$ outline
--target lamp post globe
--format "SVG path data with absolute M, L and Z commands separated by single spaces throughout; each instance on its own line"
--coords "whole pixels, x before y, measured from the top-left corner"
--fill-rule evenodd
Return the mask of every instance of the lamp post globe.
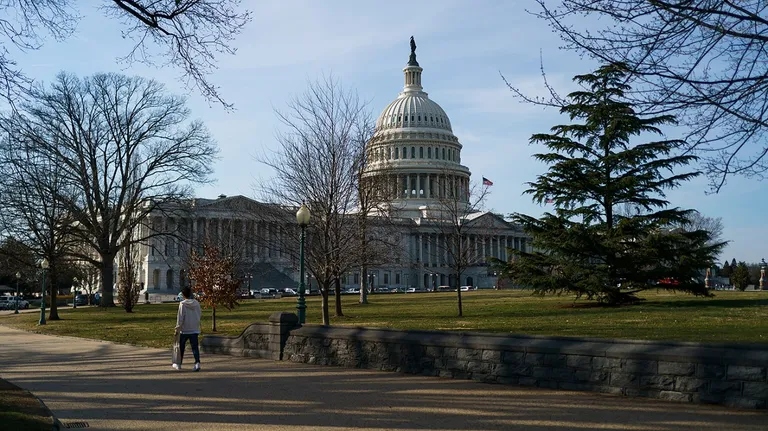
M 39 265 L 42 270 L 42 295 L 40 313 L 39 325 L 46 325 L 45 312 L 45 297 L 46 293 L 45 284 L 46 273 L 49 266 L 48 260 L 44 258 L 39 263 Z
M 16 279 L 16 292 L 15 305 L 15 309 L 14 314 L 19 314 L 19 309 L 18 311 L 19 303 L 19 293 L 20 295 L 19 288 L 19 282 L 21 277 L 21 273 L 17 271 L 15 275 Z
M 304 280 L 305 276 L 304 256 L 305 236 L 306 228 L 310 220 L 310 211 L 303 201 L 302 204 L 296 214 L 296 219 L 301 229 L 300 236 L 300 266 L 299 289 L 299 293 L 297 301 L 297 307 L 299 324 L 303 325 L 306 320 L 305 282 Z

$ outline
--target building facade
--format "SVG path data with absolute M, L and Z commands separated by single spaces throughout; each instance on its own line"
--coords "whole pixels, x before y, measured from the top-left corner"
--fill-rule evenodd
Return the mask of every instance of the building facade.
M 470 168 L 461 164 L 462 145 L 454 134 L 447 113 L 422 90 L 422 67 L 417 63 L 414 44 L 409 61 L 403 70 L 405 81 L 403 91 L 379 114 L 374 135 L 367 146 L 369 163 L 362 178 L 383 183 L 390 197 L 388 219 L 392 221 L 388 226 L 398 250 L 386 264 L 369 267 L 366 284 L 371 287 L 431 289 L 441 286 L 497 287 L 499 280 L 488 264 L 488 258 L 509 259 L 508 249 L 530 250 L 530 239 L 519 227 L 490 212 L 473 211 L 476 188 L 472 188 Z M 295 254 L 283 252 L 282 244 L 294 237 L 296 226 L 292 218 L 276 219 L 269 206 L 243 196 L 226 197 L 222 195 L 217 199 L 194 199 L 177 211 L 166 211 L 151 215 L 147 228 L 164 234 L 155 236 L 135 250 L 139 278 L 143 286 L 142 293 L 175 295 L 187 282 L 185 271 L 192 250 L 201 248 L 203 242 L 208 240 L 235 254 L 240 262 L 239 270 L 245 279 L 243 288 L 254 292 L 266 287 L 295 287 L 298 282 L 298 264 Z M 342 286 L 352 287 L 361 285 L 360 272 L 352 270 L 341 278 Z M 461 249 L 458 254 L 451 242 L 457 224 L 461 224 Z M 456 257 L 460 254 L 463 260 L 461 278 L 456 278 Z M 369 215 L 373 218 L 384 216 L 380 213 Z

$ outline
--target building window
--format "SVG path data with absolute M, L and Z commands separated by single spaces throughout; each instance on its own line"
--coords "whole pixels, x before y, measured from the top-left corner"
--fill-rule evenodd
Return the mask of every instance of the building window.
M 398 159 L 399 157 L 399 148 L 396 147 L 394 151 L 394 159 Z
M 353 284 L 358 285 L 360 281 L 360 274 L 358 273 L 354 273 L 353 278 Z
M 420 147 L 419 156 L 419 158 L 424 158 L 424 148 L 422 147 Z
M 389 283 L 390 275 L 388 271 L 385 271 L 383 274 L 383 283 L 384 285 L 388 285 Z
M 387 147 L 387 160 L 391 159 L 391 147 Z
M 166 287 L 169 291 L 173 289 L 173 280 L 174 274 L 173 269 L 168 269 L 166 275 Z
M 416 157 L 415 147 L 411 147 L 411 158 L 413 159 L 417 158 Z
M 160 270 L 156 268 L 153 272 L 153 276 L 152 283 L 154 289 L 159 289 L 160 285 Z
M 432 153 L 431 148 L 430 146 L 427 150 L 428 159 L 431 159 L 432 157 Z
M 442 159 L 445 160 L 446 158 L 446 149 L 444 148 L 442 148 Z
M 396 272 L 395 275 L 395 284 L 398 284 L 398 286 L 401 282 L 401 276 L 400 272 Z

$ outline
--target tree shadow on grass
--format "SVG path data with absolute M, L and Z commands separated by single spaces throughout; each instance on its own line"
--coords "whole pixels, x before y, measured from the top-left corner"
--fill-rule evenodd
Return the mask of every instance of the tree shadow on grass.
M 648 301 L 642 304 L 646 307 L 663 308 L 704 308 L 708 307 L 727 308 L 742 308 L 768 306 L 768 298 L 763 299 L 708 299 L 700 301 L 685 300 L 673 301 Z

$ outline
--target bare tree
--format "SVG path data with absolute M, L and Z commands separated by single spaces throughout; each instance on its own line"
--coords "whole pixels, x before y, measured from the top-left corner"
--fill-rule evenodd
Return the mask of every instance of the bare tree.
M 484 203 L 489 193 L 488 186 L 468 183 L 464 184 L 447 169 L 439 181 L 437 205 L 427 216 L 427 223 L 444 241 L 437 241 L 433 248 L 441 252 L 448 258 L 446 264 L 450 269 L 456 284 L 458 316 L 463 316 L 463 309 L 460 285 L 462 276 L 466 270 L 472 266 L 486 262 L 484 253 L 477 249 L 467 238 L 468 232 L 477 232 L 485 228 L 481 217 Z
M 82 80 L 62 72 L 50 88 L 35 88 L 33 101 L 23 105 L 21 112 L 11 114 L 1 121 L 9 132 L 9 145 L 24 146 L 36 157 L 60 168 L 63 181 L 74 193 L 55 193 L 53 200 L 62 207 L 71 221 L 67 228 L 73 239 L 86 245 L 74 257 L 100 268 L 102 292 L 101 306 L 113 306 L 113 269 L 116 254 L 129 244 L 145 243 L 162 232 L 148 222 L 148 215 L 154 211 L 164 211 L 175 206 L 166 204 L 189 197 L 192 193 L 191 184 L 208 182 L 217 149 L 202 123 L 198 121 L 188 122 L 189 112 L 182 98 L 165 94 L 164 87 L 154 81 L 114 74 L 98 74 Z
M 43 157 L 28 145 L 22 145 L 10 136 L 0 142 L 0 199 L 3 203 L 3 210 L 0 214 L 0 228 L 5 234 L 17 239 L 31 248 L 38 257 L 47 259 L 49 263 L 48 275 L 49 281 L 48 285 L 51 301 L 48 320 L 59 320 L 56 301 L 57 291 L 56 287 L 73 246 L 73 242 L 68 227 L 72 221 L 71 215 L 65 206 L 56 196 L 74 197 L 76 191 L 66 180 L 65 168 L 60 162 Z
M 359 159 L 357 152 L 362 147 L 359 141 L 370 121 L 366 105 L 352 92 L 345 91 L 339 82 L 330 76 L 311 83 L 304 94 L 293 99 L 286 112 L 276 112 L 287 130 L 278 135 L 279 149 L 273 153 L 260 156 L 258 161 L 272 168 L 276 178 L 258 185 L 265 200 L 295 209 L 305 200 L 311 211 L 311 219 L 307 231 L 307 267 L 319 284 L 322 299 L 323 324 L 329 324 L 328 298 L 330 289 L 335 287 L 336 293 L 340 295 L 340 278 L 350 264 L 350 248 L 356 247 L 358 235 L 352 222 L 356 203 L 356 186 Z M 298 242 L 298 229 L 294 229 L 291 249 L 296 250 Z
M 179 69 L 188 86 L 195 88 L 207 99 L 221 104 L 228 109 L 232 107 L 220 94 L 218 88 L 209 79 L 210 74 L 216 67 L 216 53 L 234 54 L 235 50 L 230 44 L 252 18 L 249 11 L 240 9 L 241 0 L 165 0 L 157 1 L 135 0 L 105 0 L 100 7 L 105 14 L 120 21 L 124 26 L 123 37 L 134 41 L 133 49 L 118 60 L 128 63 L 139 62 L 152 65 L 171 65 Z M 48 38 L 61 42 L 73 35 L 80 18 L 71 0 L 12 0 L 0 3 L 0 86 L 0 97 L 12 104 L 24 97 L 31 80 L 10 56 L 6 45 L 14 45 L 22 51 L 38 50 Z
M 131 313 L 134 306 L 138 303 L 141 287 L 138 281 L 139 277 L 137 264 L 139 260 L 138 252 L 138 248 L 135 244 L 129 243 L 119 252 L 119 278 L 118 282 L 119 290 L 118 294 L 122 307 L 127 313 Z
M 768 126 L 768 77 L 765 70 L 768 23 L 768 4 L 761 0 L 747 0 L 736 2 L 729 0 L 561 0 L 558 7 L 549 1 L 537 0 L 541 9 L 534 13 L 547 21 L 566 43 L 566 48 L 584 52 L 603 63 L 622 63 L 633 75 L 635 91 L 628 94 L 641 113 L 650 115 L 675 114 L 690 130 L 687 140 L 692 148 L 702 153 L 704 164 L 713 190 L 719 191 L 729 175 L 740 174 L 762 178 L 768 169 L 766 133 Z

